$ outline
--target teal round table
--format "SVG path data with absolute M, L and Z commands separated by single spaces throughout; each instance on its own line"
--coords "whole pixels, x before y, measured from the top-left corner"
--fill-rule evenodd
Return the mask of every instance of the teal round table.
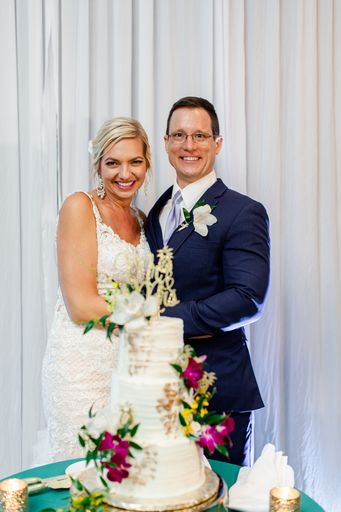
M 29 501 L 29 512 L 38 512 L 45 508 L 62 508 L 66 506 L 68 502 L 69 492 L 64 490 L 45 490 L 37 494 L 30 496 Z M 19 478 L 37 477 L 46 478 L 63 474 L 67 466 L 81 459 L 74 459 L 37 467 L 12 475 L 8 478 L 14 477 Z M 240 467 L 232 464 L 215 461 L 210 461 L 213 470 L 221 476 L 229 488 L 235 483 Z M 301 508 L 301 512 L 325 512 L 319 505 L 306 495 L 302 493 Z M 218 511 L 218 508 L 211 508 L 211 512 Z

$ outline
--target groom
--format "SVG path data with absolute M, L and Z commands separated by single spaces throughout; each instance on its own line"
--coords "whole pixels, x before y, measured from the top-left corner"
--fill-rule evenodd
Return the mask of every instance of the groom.
M 166 244 L 173 249 L 175 286 L 180 303 L 174 307 L 166 309 L 165 315 L 183 318 L 185 343 L 191 344 L 198 355 L 206 354 L 205 370 L 217 373 L 217 392 L 210 402 L 211 409 L 220 412 L 230 412 L 235 421 L 235 428 L 231 435 L 233 445 L 230 450 L 230 462 L 241 465 L 249 462 L 251 443 L 251 411 L 264 406 L 252 368 L 243 327 L 259 318 L 269 282 L 269 246 L 268 219 L 264 206 L 244 195 L 229 189 L 216 175 L 214 168 L 215 158 L 222 148 L 222 138 L 219 134 L 219 122 L 213 105 L 205 99 L 197 97 L 186 97 L 177 101 L 172 107 L 168 116 L 166 134 L 164 138 L 169 160 L 176 172 L 175 184 L 164 192 L 151 210 L 147 222 L 147 238 L 153 253 Z M 218 453 L 212 457 L 223 460 Z M 184 215 L 183 207 L 191 215 Z M 179 224 L 187 226 L 179 230 Z

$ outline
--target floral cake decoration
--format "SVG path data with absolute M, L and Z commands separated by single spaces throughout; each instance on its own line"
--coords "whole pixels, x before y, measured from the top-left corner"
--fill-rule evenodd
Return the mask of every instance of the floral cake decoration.
M 199 446 L 203 448 L 208 456 L 212 454 L 216 450 L 228 457 L 228 450 L 227 446 L 232 447 L 232 442 L 229 434 L 234 430 L 234 420 L 230 417 L 224 414 L 218 414 L 213 411 L 208 410 L 209 403 L 215 392 L 213 385 L 216 380 L 216 376 L 214 372 L 208 372 L 204 370 L 204 363 L 206 359 L 207 355 L 197 356 L 193 348 L 189 345 L 185 345 L 175 362 L 170 364 L 180 376 L 183 383 L 183 397 L 181 401 L 182 406 L 179 415 L 179 419 L 184 435 L 195 441 Z

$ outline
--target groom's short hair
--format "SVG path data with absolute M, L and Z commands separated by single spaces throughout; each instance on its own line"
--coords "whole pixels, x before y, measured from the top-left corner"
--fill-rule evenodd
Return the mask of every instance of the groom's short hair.
M 167 121 L 166 135 L 169 135 L 169 129 L 171 117 L 175 110 L 182 108 L 201 108 L 205 110 L 209 115 L 211 119 L 212 131 L 214 136 L 218 136 L 220 133 L 218 117 L 216 113 L 215 109 L 212 103 L 205 99 L 200 97 L 188 96 L 180 99 L 174 103 L 169 113 Z

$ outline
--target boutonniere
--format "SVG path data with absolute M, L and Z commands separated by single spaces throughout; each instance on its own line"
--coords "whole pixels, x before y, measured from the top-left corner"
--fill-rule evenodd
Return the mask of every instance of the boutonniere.
M 178 232 L 186 228 L 193 222 L 194 230 L 202 236 L 207 236 L 208 232 L 208 227 L 216 223 L 218 219 L 211 213 L 215 207 L 208 204 L 206 204 L 204 200 L 199 200 L 194 206 L 190 213 L 186 208 L 182 208 L 185 220 L 179 227 Z

